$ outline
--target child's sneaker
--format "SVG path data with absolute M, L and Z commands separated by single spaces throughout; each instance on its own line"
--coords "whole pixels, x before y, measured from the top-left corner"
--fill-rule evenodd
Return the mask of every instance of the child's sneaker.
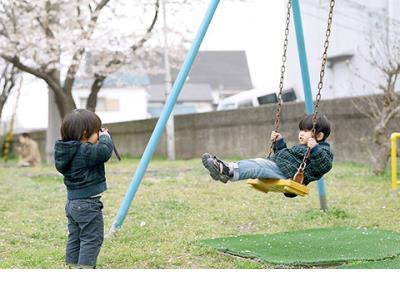
M 202 162 L 205 168 L 209 171 L 210 175 L 214 180 L 219 181 L 225 183 L 232 178 L 232 175 L 230 175 L 230 169 L 228 165 L 223 161 L 219 159 L 215 156 L 210 155 L 212 154 L 206 153 L 202 155 Z

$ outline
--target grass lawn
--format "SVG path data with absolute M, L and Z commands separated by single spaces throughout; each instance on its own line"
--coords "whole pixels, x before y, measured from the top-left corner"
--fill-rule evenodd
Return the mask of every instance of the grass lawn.
M 390 176 L 386 175 L 375 177 L 367 167 L 361 165 L 336 163 L 325 180 L 328 197 L 329 212 L 323 214 L 319 209 L 319 202 L 314 183 L 311 187 L 311 195 L 306 198 L 289 199 L 277 193 L 264 194 L 250 189 L 245 182 L 223 184 L 212 181 L 201 164 L 200 159 L 172 162 L 156 159 L 150 165 L 122 228 L 114 238 L 105 240 L 98 261 L 98 268 L 275 268 L 275 266 L 221 254 L 214 250 L 197 246 L 194 241 L 202 239 L 247 234 L 262 234 L 305 229 L 338 226 L 388 230 L 400 232 L 400 198 L 390 192 Z M 51 166 L 32 169 L 20 169 L 15 167 L 15 160 L 6 165 L 0 162 L 0 268 L 65 268 L 64 256 L 67 231 L 64 210 L 66 195 L 62 179 Z M 112 161 L 105 166 L 109 190 L 103 195 L 105 223 L 107 233 L 140 160 L 125 158 L 122 162 Z

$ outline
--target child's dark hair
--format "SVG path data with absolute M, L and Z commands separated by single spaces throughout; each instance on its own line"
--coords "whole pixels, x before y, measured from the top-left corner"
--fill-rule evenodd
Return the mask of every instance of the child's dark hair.
M 315 128 L 315 133 L 317 134 L 322 132 L 324 134 L 322 141 L 326 140 L 330 134 L 331 129 L 331 125 L 330 122 L 325 115 L 317 114 L 317 120 Z M 302 130 L 312 130 L 313 126 L 313 114 L 309 114 L 311 115 L 306 115 L 299 123 L 299 129 Z
M 94 132 L 98 132 L 101 128 L 102 123 L 99 117 L 95 113 L 85 109 L 75 109 L 70 113 L 66 115 L 62 122 L 61 129 L 61 136 L 63 141 L 78 140 L 78 141 L 82 138 L 88 139 Z
M 20 134 L 22 137 L 27 138 L 31 138 L 30 134 L 26 132 L 24 132 Z

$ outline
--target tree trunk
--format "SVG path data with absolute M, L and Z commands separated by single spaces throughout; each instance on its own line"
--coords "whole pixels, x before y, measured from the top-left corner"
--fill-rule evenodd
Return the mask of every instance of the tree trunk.
M 92 85 L 90 94 L 87 101 L 86 108 L 88 110 L 95 112 L 96 107 L 97 103 L 98 92 L 99 92 L 103 85 L 104 81 L 107 78 L 104 76 L 95 75 L 95 79 Z
M 375 151 L 373 166 L 373 173 L 376 175 L 380 175 L 384 174 L 390 155 L 390 149 L 389 147 L 385 145 L 380 145 L 382 146 L 377 145 L 377 147 Z
M 61 86 L 60 81 L 60 74 L 59 70 L 54 70 L 46 74 L 46 78 L 44 79 L 48 85 L 52 90 L 54 94 L 54 99 L 60 114 L 60 118 L 64 118 L 66 114 L 67 114 L 73 110 L 76 109 L 76 105 L 74 99 L 73 99 L 71 90 L 66 90 Z
M 62 96 L 58 96 L 56 93 L 56 99 L 61 98 L 62 98 L 63 104 L 63 112 L 62 114 L 60 110 L 60 115 L 62 118 L 66 116 L 65 115 L 77 108 L 74 100 L 71 93 L 65 92 L 65 93 L 68 97 L 66 98 Z
M 56 91 L 51 87 L 50 87 L 53 91 L 55 99 L 55 102 L 57 106 L 61 118 L 63 118 L 69 113 L 75 109 L 76 109 L 76 105 L 71 95 L 65 94 L 65 92 L 61 92 L 57 90 Z
M 5 97 L 4 100 L 1 96 L 0 99 L 0 121 L 2 116 L 2 111 L 4 107 L 6 101 Z
M 373 170 L 374 174 L 379 175 L 383 174 L 386 168 L 387 163 L 390 155 L 390 149 L 389 140 L 386 133 L 386 123 L 380 122 L 375 126 L 373 134 L 373 140 L 375 147 L 375 153 L 373 159 Z
M 2 86 L 0 93 L 0 120 L 2 115 L 2 111 L 7 100 L 12 91 L 16 84 L 17 77 L 19 73 L 18 69 L 13 65 L 12 64 L 10 69 L 9 67 L 10 64 L 7 63 L 0 77 L 1 79 Z
M 61 115 L 60 117 L 59 111 L 55 102 L 55 96 L 54 91 L 50 88 L 48 88 L 48 123 L 46 135 L 46 160 L 48 164 L 54 164 L 54 146 L 57 140 L 60 139 Z

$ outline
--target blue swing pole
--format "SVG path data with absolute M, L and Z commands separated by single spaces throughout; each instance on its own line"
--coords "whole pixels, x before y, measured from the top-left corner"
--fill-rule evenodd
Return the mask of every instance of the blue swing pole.
M 157 147 L 160 138 L 163 133 L 167 122 L 189 73 L 196 56 L 197 56 L 199 49 L 220 1 L 218 0 L 211 0 L 208 8 L 194 40 L 191 48 L 188 53 L 180 71 L 168 97 L 160 117 L 151 136 L 143 154 L 137 169 L 122 202 L 114 222 L 110 229 L 110 234 L 112 234 L 118 230 L 122 225 L 137 191 L 150 161 Z
M 293 13 L 296 36 L 298 52 L 299 59 L 300 63 L 304 94 L 305 98 L 305 108 L 307 114 L 312 114 L 314 109 L 312 96 L 311 89 L 309 72 L 305 45 L 303 29 L 301 15 L 300 5 L 298 0 L 292 0 L 292 9 Z M 320 206 L 323 211 L 327 210 L 327 201 L 324 182 L 323 178 L 317 181 L 317 186 L 319 194 L 320 202 Z

